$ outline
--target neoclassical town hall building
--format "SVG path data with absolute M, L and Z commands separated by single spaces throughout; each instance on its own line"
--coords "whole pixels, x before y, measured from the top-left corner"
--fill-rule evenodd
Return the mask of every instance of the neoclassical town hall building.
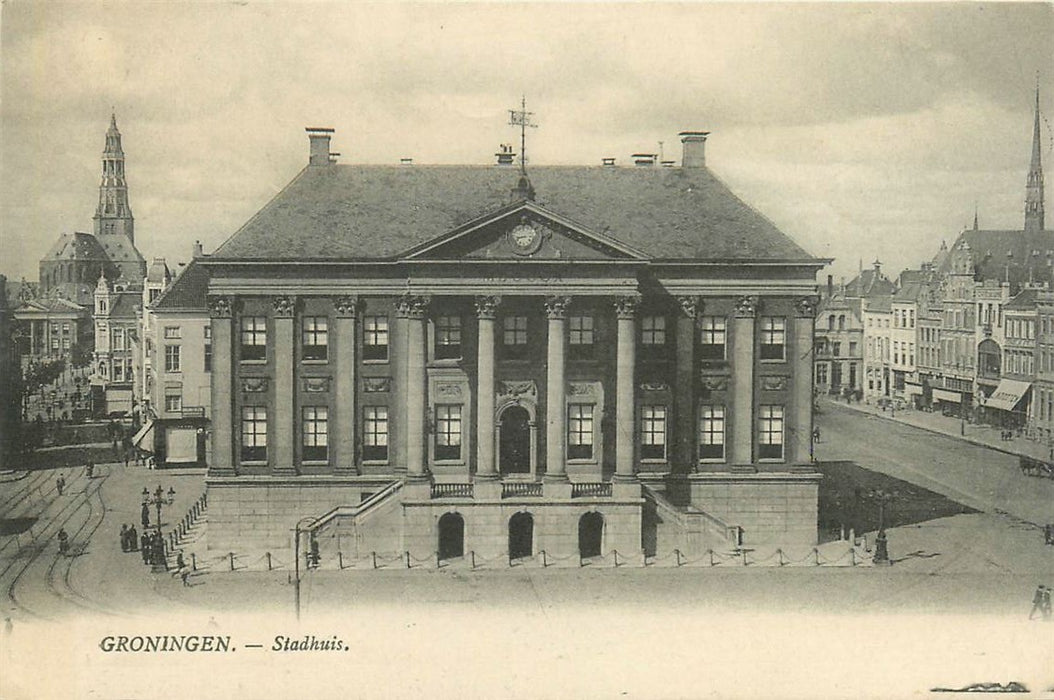
M 505 148 L 493 166 L 343 165 L 330 152 L 331 129 L 310 129 L 310 164 L 213 254 L 194 262 L 207 268 L 212 353 L 212 453 L 208 480 L 210 548 L 288 547 L 296 526 L 327 542 L 339 533 L 345 557 L 393 550 L 423 556 L 563 555 L 686 551 L 756 543 L 815 544 L 819 476 L 811 459 L 813 339 L 816 271 L 828 262 L 808 254 L 717 180 L 704 164 L 705 132 L 684 132 L 680 166 L 644 158 L 629 166 L 517 168 Z

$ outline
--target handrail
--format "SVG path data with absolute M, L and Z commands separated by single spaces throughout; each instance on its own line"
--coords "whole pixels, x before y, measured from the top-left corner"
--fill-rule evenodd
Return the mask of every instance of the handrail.
M 343 505 L 337 506 L 317 518 L 301 531 L 308 532 L 313 532 L 324 526 L 337 517 L 358 517 L 363 515 L 385 500 L 391 495 L 400 490 L 403 485 L 403 480 L 391 482 L 364 501 L 356 505 Z

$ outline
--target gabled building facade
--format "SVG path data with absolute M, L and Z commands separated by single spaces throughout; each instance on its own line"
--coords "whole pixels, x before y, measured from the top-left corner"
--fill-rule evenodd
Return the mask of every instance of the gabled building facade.
M 211 454 L 209 465 L 209 547 L 287 546 L 301 518 L 314 536 L 333 527 L 362 551 L 407 551 L 444 558 L 465 555 L 593 555 L 618 551 L 696 549 L 736 542 L 815 543 L 818 474 L 811 461 L 815 273 L 826 261 L 812 257 L 731 193 L 704 165 L 705 132 L 684 132 L 682 167 L 541 167 L 518 171 L 510 166 L 365 166 L 336 164 L 330 153 L 331 130 L 310 130 L 310 165 L 201 265 L 207 269 L 212 351 Z

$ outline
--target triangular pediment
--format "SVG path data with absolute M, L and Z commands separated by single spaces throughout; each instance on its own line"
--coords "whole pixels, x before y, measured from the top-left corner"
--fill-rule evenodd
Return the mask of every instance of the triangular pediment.
M 648 256 L 604 234 L 591 231 L 532 202 L 523 202 L 476 219 L 410 250 L 402 258 L 409 260 L 523 260 L 552 261 L 645 260 Z

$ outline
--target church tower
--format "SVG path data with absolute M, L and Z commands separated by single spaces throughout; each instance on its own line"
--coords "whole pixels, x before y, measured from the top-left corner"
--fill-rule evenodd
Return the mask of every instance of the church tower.
M 110 126 L 106 133 L 105 146 L 102 158 L 103 169 L 97 210 L 93 218 L 94 224 L 94 232 L 95 236 L 121 235 L 126 236 L 134 245 L 134 220 L 128 201 L 127 186 L 125 180 L 125 160 L 121 142 L 121 135 L 117 127 L 115 115 L 112 114 Z
M 1041 161 L 1040 126 L 1039 103 L 1039 90 L 1037 85 L 1034 121 L 1033 143 L 1030 169 L 1027 178 L 1024 231 L 1039 231 L 1044 229 L 1044 185 Z

